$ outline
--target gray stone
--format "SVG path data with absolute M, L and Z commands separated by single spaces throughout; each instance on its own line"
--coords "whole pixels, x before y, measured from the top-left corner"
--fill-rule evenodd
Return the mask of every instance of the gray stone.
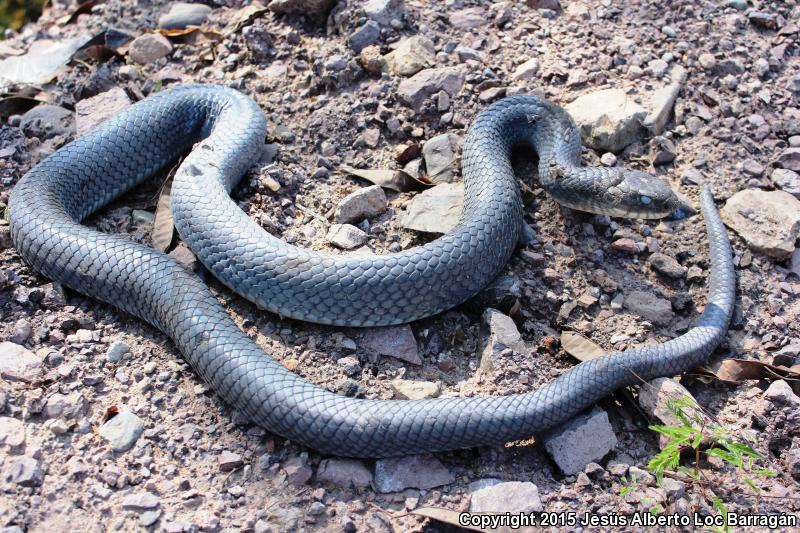
M 358 373 L 361 369 L 359 361 L 356 357 L 352 356 L 347 356 L 337 360 L 337 364 L 341 367 L 343 372 L 348 376 L 352 376 Z
M 511 481 L 497 483 L 471 492 L 469 511 L 473 513 L 530 513 L 543 511 L 543 505 L 540 498 L 538 488 L 535 484 L 528 482 Z
M 293 457 L 286 461 L 284 467 L 284 471 L 287 477 L 287 481 L 291 484 L 296 486 L 300 486 L 306 484 L 310 480 L 313 475 L 313 470 L 308 465 L 305 459 L 301 457 Z
M 30 337 L 32 333 L 32 325 L 29 320 L 21 319 L 16 322 L 14 327 L 14 331 L 13 335 L 8 339 L 13 343 L 23 345 Z
M 392 20 L 399 20 L 403 17 L 404 4 L 403 0 L 367 0 L 362 7 L 365 15 L 370 19 L 382 25 L 386 26 L 390 24 Z
M 782 406 L 788 406 L 795 407 L 800 406 L 800 397 L 797 396 L 787 382 L 783 380 L 777 380 L 772 382 L 764 393 L 764 398 L 777 405 Z
M 525 353 L 527 348 L 513 320 L 508 316 L 493 308 L 487 308 L 483 314 L 483 336 L 480 367 L 483 371 L 488 373 L 492 371 L 497 360 L 506 349 L 511 349 L 520 353 Z
M 602 409 L 595 407 L 591 412 L 577 416 L 564 424 L 548 432 L 543 436 L 545 448 L 565 475 L 572 475 L 582 471 L 590 462 L 598 462 L 617 445 L 617 439 L 609 422 L 607 413 Z
M 800 174 L 792 170 L 781 168 L 775 168 L 771 174 L 771 178 L 776 187 L 800 199 Z
M 334 213 L 334 221 L 340 224 L 355 222 L 382 214 L 387 209 L 387 198 L 381 186 L 377 185 L 373 185 L 358 190 L 346 196 L 339 204 Z
M 672 305 L 668 299 L 661 298 L 650 292 L 636 290 L 625 293 L 624 307 L 633 313 L 658 326 L 665 326 L 669 324 L 673 317 Z
M 77 132 L 79 136 L 87 132 L 100 123 L 110 118 L 115 116 L 132 104 L 132 103 L 125 90 L 120 87 L 116 87 L 110 90 L 80 101 L 76 103 L 76 120 Z
M 172 50 L 172 45 L 168 39 L 162 35 L 157 33 L 150 33 L 139 36 L 130 43 L 129 52 L 130 58 L 136 63 L 144 65 L 150 64 L 170 54 Z
M 800 440 L 796 440 L 787 453 L 787 465 L 789 474 L 798 482 L 800 482 Z
M 737 193 L 731 197 L 720 211 L 723 222 L 739 234 L 753 250 L 780 260 L 788 259 L 795 249 L 794 245 L 800 233 L 800 200 L 785 191 L 765 191 L 757 189 L 747 189 Z
M 272 0 L 267 7 L 272 11 L 276 13 L 289 14 L 299 14 L 310 15 L 320 17 L 326 15 L 336 3 L 336 0 Z
M 428 68 L 420 71 L 411 77 L 403 80 L 398 86 L 397 94 L 400 101 L 417 111 L 421 109 L 424 103 L 433 95 L 443 90 L 451 97 L 456 95 L 461 89 L 465 80 L 465 75 L 461 67 L 443 67 L 441 68 Z
M 358 342 L 365 350 L 381 355 L 391 356 L 413 364 L 420 365 L 422 361 L 419 355 L 417 343 L 409 324 L 405 325 L 369 328 L 360 331 Z
M 125 509 L 135 511 L 144 511 L 156 508 L 160 505 L 160 498 L 156 495 L 150 492 L 142 492 L 138 493 L 130 494 L 123 499 L 122 506 Z
M 39 138 L 43 140 L 59 136 L 67 136 L 75 132 L 75 118 L 72 111 L 56 105 L 43 104 L 35 107 L 24 114 L 21 118 L 20 123 L 20 127 L 26 135 Z
M 402 76 L 411 76 L 435 63 L 435 50 L 433 41 L 425 35 L 414 35 L 403 40 L 398 43 L 395 49 L 384 57 L 391 71 L 395 74 Z
M 665 86 L 655 91 L 646 98 L 645 106 L 648 112 L 644 119 L 642 124 L 648 131 L 651 135 L 659 135 L 663 132 L 665 127 L 673 113 L 674 106 L 681 89 L 681 85 L 677 83 L 673 83 Z
M 800 147 L 791 147 L 784 150 L 775 162 L 779 166 L 796 172 L 800 172 Z
M 673 426 L 681 425 L 681 421 L 672 411 L 669 407 L 669 401 L 686 400 L 698 404 L 691 393 L 675 380 L 668 378 L 657 378 L 643 384 L 640 388 L 638 400 L 641 407 L 650 417 L 660 420 L 664 425 Z M 707 415 L 700 408 L 682 407 L 683 411 L 690 417 L 699 417 L 707 423 L 712 422 Z M 659 435 L 660 444 L 662 448 L 668 444 L 670 439 L 663 435 Z
M 170 6 L 169 11 L 158 19 L 158 27 L 162 29 L 183 29 L 190 25 L 195 26 L 199 26 L 204 22 L 211 11 L 211 7 L 203 4 L 182 2 L 176 2 Z
M 753 159 L 745 159 L 742 163 L 742 170 L 744 174 L 750 176 L 755 177 L 759 177 L 763 175 L 764 171 L 764 166 L 757 161 Z
M 74 391 L 66 395 L 59 393 L 52 394 L 47 400 L 42 411 L 42 415 L 47 419 L 63 418 L 68 419 L 74 419 L 78 418 L 84 413 L 86 406 L 85 400 L 79 391 Z
M 457 225 L 463 209 L 464 193 L 463 183 L 445 183 L 437 185 L 416 195 L 407 207 L 407 212 L 401 221 L 402 228 L 431 233 L 447 233 Z
M 32 457 L 26 456 L 19 456 L 7 460 L 4 475 L 6 481 L 25 487 L 35 487 L 42 484 L 44 477 L 44 473 L 40 467 L 39 461 Z
M 682 278 L 686 275 L 687 269 L 683 266 L 675 259 L 662 253 L 652 253 L 648 260 L 648 262 L 653 270 L 666 277 L 674 279 L 678 279 Z
M 455 478 L 445 466 L 432 455 L 427 454 L 377 460 L 375 467 L 374 487 L 378 492 L 385 493 L 402 491 L 408 488 L 427 489 L 449 484 L 454 482 Z
M 12 448 L 19 448 L 25 443 L 26 431 L 25 424 L 21 421 L 11 417 L 0 417 L 0 444 L 4 444 Z
M 453 164 L 455 160 L 453 145 L 450 134 L 445 133 L 434 137 L 425 142 L 423 146 L 422 151 L 426 166 L 428 178 L 435 183 L 451 182 L 453 178 Z
M 326 236 L 326 240 L 333 245 L 344 250 L 349 250 L 357 248 L 361 246 L 367 242 L 368 235 L 360 229 L 350 224 L 332 224 Z
M 647 110 L 633 100 L 621 89 L 606 89 L 581 96 L 569 104 L 565 108 L 578 125 L 584 143 L 597 150 L 603 151 L 618 152 L 639 138 L 642 132 L 642 122 L 648 115 Z
M 681 481 L 668 477 L 664 477 L 661 481 L 661 486 L 666 493 L 667 497 L 673 501 L 678 499 L 682 497 L 686 494 L 685 489 L 685 484 Z
M 372 20 L 370 20 L 350 34 L 348 38 L 348 45 L 354 52 L 359 53 L 366 47 L 374 44 L 379 40 L 381 31 L 379 24 Z
M 115 364 L 121 361 L 126 355 L 130 353 L 130 347 L 126 342 L 122 341 L 113 341 L 106 352 L 106 357 L 109 362 Z
M 41 359 L 31 351 L 20 345 L 12 342 L 5 341 L 0 344 L 0 376 L 10 381 L 14 381 L 31 382 L 43 373 L 43 364 Z
M 130 411 L 123 410 L 102 425 L 99 432 L 101 436 L 108 441 L 113 451 L 118 452 L 124 452 L 131 448 L 135 443 L 143 431 L 144 427 L 140 418 Z
M 514 81 L 523 81 L 533 79 L 539 71 L 540 65 L 538 58 L 531 58 L 518 66 L 512 74 L 511 77 Z
M 372 483 L 373 477 L 372 473 L 366 468 L 362 461 L 351 459 L 340 459 L 332 458 L 322 460 L 317 471 L 317 481 L 321 483 L 333 485 L 346 488 L 363 488 L 368 486 Z
M 488 20 L 488 15 L 482 8 L 466 8 L 452 12 L 449 17 L 449 21 L 452 26 L 459 30 L 468 30 L 486 25 Z
M 390 386 L 395 394 L 395 398 L 402 400 L 414 400 L 431 398 L 435 398 L 440 394 L 441 388 L 440 384 L 435 382 L 399 379 L 390 380 Z
M 241 454 L 236 453 L 225 450 L 223 450 L 218 457 L 218 463 L 220 471 L 225 472 L 229 472 L 237 469 L 243 466 L 244 463 Z

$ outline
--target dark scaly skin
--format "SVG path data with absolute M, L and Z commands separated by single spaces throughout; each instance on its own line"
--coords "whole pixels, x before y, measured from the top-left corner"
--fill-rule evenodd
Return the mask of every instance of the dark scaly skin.
M 352 399 L 333 394 L 301 379 L 265 354 L 236 325 L 198 277 L 167 256 L 119 236 L 102 234 L 79 224 L 82 220 L 177 157 L 195 142 L 201 142 L 181 166 L 182 181 L 191 175 L 201 182 L 213 171 L 227 193 L 238 177 L 256 160 L 263 140 L 263 119 L 252 100 L 234 91 L 212 86 L 185 86 L 149 98 L 54 153 L 29 172 L 12 191 L 9 205 L 12 239 L 23 258 L 43 275 L 140 317 L 170 336 L 195 370 L 220 396 L 266 429 L 325 453 L 356 457 L 383 457 L 495 444 L 526 437 L 559 424 L 619 388 L 653 378 L 678 374 L 705 361 L 724 336 L 733 311 L 735 282 L 730 245 L 708 189 L 702 190 L 701 201 L 710 243 L 711 273 L 708 302 L 700 319 L 686 334 L 662 344 L 613 354 L 579 364 L 536 392 L 501 397 L 449 398 L 413 401 L 387 401 Z M 470 260 L 464 246 L 478 243 L 490 249 L 473 262 L 478 273 L 457 271 L 468 278 L 469 294 L 491 279 L 507 260 L 519 233 L 520 206 L 507 151 L 535 128 L 535 117 L 520 123 L 518 115 L 481 114 L 465 148 L 467 200 L 459 232 L 463 233 L 466 220 L 481 220 L 474 239 L 444 240 L 461 246 L 460 262 Z M 183 227 L 214 225 L 196 214 L 185 218 Z M 215 221 L 235 219 L 224 204 L 219 204 Z M 299 261 L 289 260 L 281 277 L 286 281 Z M 213 249 L 211 255 L 225 253 L 224 244 L 200 243 Z M 430 251 L 432 264 L 436 253 L 428 246 L 417 250 Z M 192 208 L 177 200 L 176 210 Z M 411 299 L 409 306 L 428 301 Z M 431 290 L 421 277 L 421 288 Z

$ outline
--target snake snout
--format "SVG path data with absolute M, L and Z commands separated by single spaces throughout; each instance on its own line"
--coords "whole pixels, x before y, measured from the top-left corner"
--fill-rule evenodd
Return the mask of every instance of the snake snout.
M 624 187 L 619 187 L 625 191 L 625 196 L 622 200 L 623 208 L 628 210 L 630 214 L 642 218 L 661 218 L 669 215 L 677 210 L 681 204 L 680 200 L 667 182 L 643 172 L 635 171 L 625 171 Z

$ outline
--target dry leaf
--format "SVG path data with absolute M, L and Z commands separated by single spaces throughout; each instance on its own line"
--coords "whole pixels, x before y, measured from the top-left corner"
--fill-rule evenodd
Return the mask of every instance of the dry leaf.
M 61 18 L 58 22 L 63 25 L 68 25 L 77 21 L 78 17 L 82 14 L 90 14 L 94 6 L 104 3 L 106 0 L 88 0 L 77 5 L 70 14 Z
M 239 10 L 231 17 L 231 22 L 226 27 L 223 33 L 229 35 L 236 32 L 266 12 L 267 8 L 259 2 L 255 1 L 250 5 Z
M 71 59 L 75 52 L 92 39 L 87 35 L 81 35 L 74 38 L 58 41 L 44 39 L 34 42 L 26 53 L 22 55 L 9 57 L 4 60 L 0 61 L 0 80 L 6 80 L 11 83 L 30 84 L 44 84 L 52 80 Z
M 771 381 L 778 380 L 786 380 L 795 392 L 800 392 L 800 365 L 796 365 L 790 368 L 782 366 L 773 365 L 755 360 L 733 359 L 725 359 L 694 370 L 702 376 L 712 377 L 721 381 L 729 383 L 738 383 L 742 381 L 766 379 Z
M 586 337 L 576 332 L 568 331 L 564 331 L 561 335 L 560 340 L 562 346 L 566 352 L 581 361 L 585 361 L 599 357 L 607 353 L 601 347 Z
M 158 32 L 174 42 L 182 44 L 199 45 L 218 42 L 223 39 L 223 35 L 216 31 L 195 26 L 190 26 L 184 29 L 159 29 Z
M 175 231 L 174 226 L 174 222 L 171 210 L 170 201 L 171 186 L 176 166 L 165 181 L 163 185 L 158 199 L 151 237 L 151 243 L 154 249 L 163 252 L 168 251 L 173 241 Z
M 367 180 L 377 185 L 399 192 L 406 192 L 425 189 L 430 187 L 434 184 L 415 179 L 403 170 L 379 169 L 358 169 L 345 165 L 341 165 L 340 168 L 347 173 Z

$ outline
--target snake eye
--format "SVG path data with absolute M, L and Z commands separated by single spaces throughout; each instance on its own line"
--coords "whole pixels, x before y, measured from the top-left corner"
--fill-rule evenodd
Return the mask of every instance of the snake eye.
M 643 195 L 641 196 L 640 197 L 640 202 L 645 205 L 649 205 L 652 201 L 652 198 L 648 196 L 644 195 Z

